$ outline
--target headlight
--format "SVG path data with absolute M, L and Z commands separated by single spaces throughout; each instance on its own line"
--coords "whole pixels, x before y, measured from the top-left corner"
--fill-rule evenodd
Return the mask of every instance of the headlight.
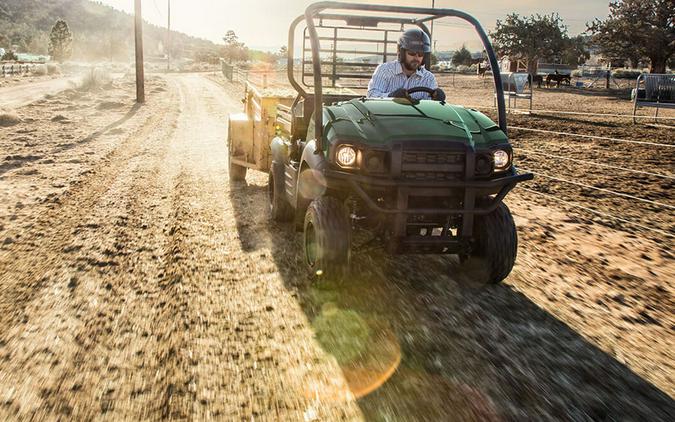
M 510 165 L 510 158 L 509 153 L 503 150 L 494 150 L 493 153 L 493 157 L 495 170 L 499 171 L 502 170 L 506 170 Z
M 356 150 L 352 147 L 347 145 L 343 145 L 338 148 L 336 155 L 336 160 L 339 165 L 343 167 L 352 167 L 356 163 L 357 155 Z

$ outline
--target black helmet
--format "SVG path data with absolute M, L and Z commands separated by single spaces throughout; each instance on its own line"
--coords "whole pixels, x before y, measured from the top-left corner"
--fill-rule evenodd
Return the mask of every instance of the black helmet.
M 421 28 L 412 28 L 405 31 L 398 40 L 398 45 L 399 49 L 410 50 L 416 52 L 431 53 L 431 45 L 430 38 Z
M 398 44 L 398 59 L 401 64 L 405 63 L 406 50 L 417 52 L 424 52 L 424 58 L 421 65 L 425 65 L 430 63 L 431 47 L 430 37 L 420 28 L 411 28 L 404 32 L 399 39 Z

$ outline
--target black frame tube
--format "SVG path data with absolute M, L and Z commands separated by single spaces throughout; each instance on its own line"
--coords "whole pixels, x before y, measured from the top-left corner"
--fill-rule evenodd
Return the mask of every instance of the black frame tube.
M 403 13 L 419 15 L 429 15 L 429 17 L 411 21 L 416 25 L 426 28 L 423 22 L 444 17 L 455 17 L 465 20 L 473 26 L 480 38 L 487 53 L 492 70 L 497 98 L 498 114 L 498 126 L 507 135 L 506 111 L 500 72 L 495 52 L 487 35 L 477 19 L 467 13 L 453 9 L 433 9 L 427 8 L 343 3 L 327 1 L 309 5 L 305 11 L 304 18 L 306 22 L 311 44 L 314 75 L 315 128 L 317 153 L 321 153 L 323 149 L 323 100 L 321 67 L 319 50 L 320 46 L 314 20 L 320 12 L 327 9 L 350 10 L 357 10 L 374 12 Z M 289 33 L 288 60 L 288 72 L 291 83 L 301 95 L 306 96 L 306 91 L 294 80 L 293 69 L 293 46 L 295 27 L 304 17 L 300 16 L 293 21 Z

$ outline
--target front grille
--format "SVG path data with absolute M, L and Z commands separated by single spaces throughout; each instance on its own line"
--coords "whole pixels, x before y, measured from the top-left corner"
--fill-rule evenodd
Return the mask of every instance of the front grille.
M 449 150 L 417 151 L 404 151 L 402 153 L 401 177 L 405 180 L 416 181 L 443 181 L 456 180 L 462 178 L 465 170 L 465 154 L 463 151 Z
M 453 172 L 422 172 L 402 171 L 402 179 L 410 181 L 445 181 L 456 180 L 461 177 L 462 171 L 458 174 Z
M 434 151 L 430 152 L 424 151 L 404 151 L 402 154 L 402 160 L 403 164 L 455 164 L 459 163 L 463 164 L 464 160 L 464 153 L 456 151 Z

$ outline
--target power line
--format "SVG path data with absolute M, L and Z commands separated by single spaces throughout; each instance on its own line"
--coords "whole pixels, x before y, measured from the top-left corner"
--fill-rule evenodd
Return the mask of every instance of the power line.
M 156 2 L 156 0 L 153 0 L 153 4 L 158 14 L 159 14 L 163 19 L 164 15 L 159 8 Z

